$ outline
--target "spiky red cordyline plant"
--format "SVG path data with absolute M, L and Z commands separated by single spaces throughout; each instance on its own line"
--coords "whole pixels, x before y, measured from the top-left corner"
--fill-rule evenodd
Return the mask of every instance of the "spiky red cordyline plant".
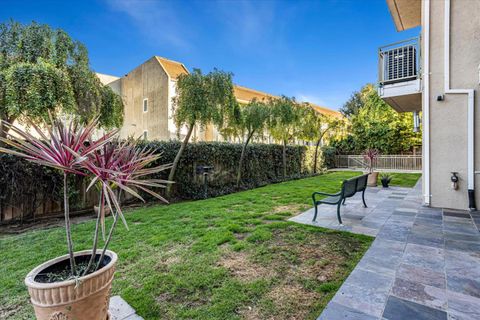
M 109 244 L 118 220 L 122 220 L 128 230 L 128 227 L 121 208 L 120 198 L 123 191 L 144 201 L 144 200 L 134 189 L 143 191 L 167 203 L 168 201 L 149 188 L 153 187 L 164 188 L 168 181 L 160 179 L 146 179 L 146 175 L 151 175 L 170 168 L 170 165 L 162 165 L 154 167 L 147 167 L 160 158 L 161 154 L 155 154 L 155 150 L 146 148 L 139 148 L 135 146 L 138 141 L 127 141 L 122 143 L 116 142 L 110 142 L 106 144 L 101 148 L 97 149 L 89 155 L 88 159 L 82 162 L 82 166 L 92 173 L 93 177 L 91 182 L 87 189 L 88 191 L 93 185 L 97 185 L 100 190 L 100 197 L 96 225 L 93 242 L 92 253 L 88 265 L 84 271 L 84 275 L 88 273 L 96 259 L 99 231 L 101 228 L 105 243 L 101 254 L 93 271 L 99 268 Z M 108 235 L 105 239 L 105 208 L 109 208 L 113 218 L 113 222 Z M 82 157 L 79 153 L 77 157 Z
M 365 151 L 363 155 L 364 159 L 368 162 L 366 166 L 370 173 L 372 173 L 374 169 L 376 159 L 377 159 L 380 154 L 378 150 L 376 149 L 371 148 L 366 150 Z
M 57 119 L 53 121 L 50 117 L 50 126 L 46 127 L 48 134 L 45 134 L 38 126 L 33 123 L 28 123 L 40 137 L 38 138 L 26 131 L 4 121 L 2 123 L 7 134 L 7 138 L 0 138 L 0 140 L 15 149 L 9 149 L 0 147 L 0 152 L 6 153 L 18 156 L 32 162 L 42 165 L 58 169 L 63 173 L 64 178 L 63 185 L 65 226 L 70 265 L 72 276 L 76 276 L 73 244 L 71 234 L 68 193 L 67 174 L 72 174 L 85 175 L 80 166 L 81 163 L 87 160 L 89 155 L 97 149 L 101 147 L 112 139 L 117 131 L 112 131 L 101 138 L 93 142 L 90 141 L 90 137 L 97 124 L 97 120 L 95 119 L 85 126 L 79 125 L 76 121 L 72 121 L 68 124 Z

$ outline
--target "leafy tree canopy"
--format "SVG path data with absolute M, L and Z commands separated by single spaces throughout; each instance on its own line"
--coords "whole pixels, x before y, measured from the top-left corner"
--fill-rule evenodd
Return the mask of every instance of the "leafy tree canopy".
M 81 121 L 86 122 L 96 116 L 100 116 L 100 125 L 106 128 L 121 126 L 123 119 L 123 104 L 121 98 L 107 86 L 103 86 L 89 66 L 88 52 L 84 45 L 77 41 L 72 40 L 62 29 L 52 29 L 47 25 L 34 22 L 26 26 L 13 21 L 0 24 L 0 118 L 9 122 L 28 119 L 37 122 L 42 122 L 48 118 L 48 112 L 55 114 L 59 112 L 73 114 L 79 117 Z
M 349 108 L 349 112 L 350 126 L 349 135 L 343 139 L 332 142 L 341 153 L 360 153 L 367 149 L 376 149 L 385 154 L 396 154 L 411 151 L 413 147 L 421 144 L 421 133 L 413 133 L 413 115 L 410 113 L 398 113 L 394 110 L 380 98 L 375 87 L 371 84 L 367 84 L 349 100 L 351 104 L 347 103 L 346 105 L 357 105 L 358 109 Z
M 277 98 L 271 99 L 270 103 L 271 107 L 270 119 L 268 124 L 270 133 L 274 139 L 286 143 L 288 142 L 299 134 L 300 126 L 298 125 L 302 116 L 303 109 L 297 103 L 294 98 L 291 98 L 284 96 Z
M 180 75 L 177 81 L 177 95 L 173 100 L 174 120 L 178 129 L 187 124 L 189 128 L 195 125 L 199 125 L 203 127 L 209 124 L 214 124 L 221 128 L 235 122 L 238 112 L 238 106 L 233 91 L 232 74 L 215 69 L 211 72 L 205 75 L 198 69 L 194 69 L 192 73 Z

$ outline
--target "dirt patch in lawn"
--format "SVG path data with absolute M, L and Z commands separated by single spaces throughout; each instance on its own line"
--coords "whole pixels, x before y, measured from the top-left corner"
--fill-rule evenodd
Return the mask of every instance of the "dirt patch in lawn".
M 232 276 L 246 283 L 261 279 L 269 280 L 270 285 L 260 298 L 240 307 L 237 312 L 242 318 L 250 320 L 271 319 L 279 320 L 316 318 L 333 294 L 337 287 L 350 271 L 347 262 L 352 259 L 352 254 L 358 251 L 363 251 L 361 241 L 336 234 L 329 234 L 300 230 L 295 226 L 273 230 L 271 239 L 254 247 L 238 252 L 228 252 L 220 259 L 219 264 L 229 270 Z
M 288 212 L 288 213 L 292 214 L 292 215 L 300 212 L 300 208 L 304 205 L 295 204 L 291 204 L 289 205 L 285 205 L 277 206 L 273 208 L 272 213 Z
M 275 271 L 270 268 L 263 266 L 257 264 L 252 261 L 250 255 L 243 251 L 238 252 L 229 252 L 219 260 L 219 265 L 228 269 L 231 274 L 242 281 L 247 282 L 267 278 L 271 278 L 276 275 Z

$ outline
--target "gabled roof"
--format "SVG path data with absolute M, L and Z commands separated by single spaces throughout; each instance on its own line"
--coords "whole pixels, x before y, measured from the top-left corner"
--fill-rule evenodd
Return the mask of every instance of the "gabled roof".
M 160 64 L 171 79 L 177 79 L 179 75 L 184 74 L 188 74 L 189 72 L 188 70 L 182 63 L 164 58 L 163 57 L 155 56 L 155 57 Z
M 241 103 L 247 104 L 248 103 L 255 98 L 258 100 L 266 100 L 269 98 L 274 98 L 274 96 L 263 92 L 244 87 L 238 85 L 234 85 L 234 94 L 238 102 Z
M 276 98 L 276 96 L 266 93 L 237 85 L 234 85 L 234 94 L 238 102 L 244 104 L 248 103 L 255 98 L 260 101 L 264 100 L 268 100 L 270 98 Z M 324 107 L 320 106 L 310 103 L 308 103 L 314 110 L 322 114 L 338 117 L 342 117 L 340 112 Z

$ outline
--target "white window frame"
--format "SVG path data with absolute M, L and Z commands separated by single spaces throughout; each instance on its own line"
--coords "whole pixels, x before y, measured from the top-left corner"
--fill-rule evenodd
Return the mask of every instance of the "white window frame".
M 143 136 L 143 140 L 148 140 L 148 130 L 144 130 L 143 133 L 142 138 Z
M 143 113 L 147 113 L 148 111 L 148 98 L 144 98 L 142 103 L 142 107 Z M 145 104 L 146 101 L 146 105 Z M 144 107 L 146 106 L 146 108 Z

